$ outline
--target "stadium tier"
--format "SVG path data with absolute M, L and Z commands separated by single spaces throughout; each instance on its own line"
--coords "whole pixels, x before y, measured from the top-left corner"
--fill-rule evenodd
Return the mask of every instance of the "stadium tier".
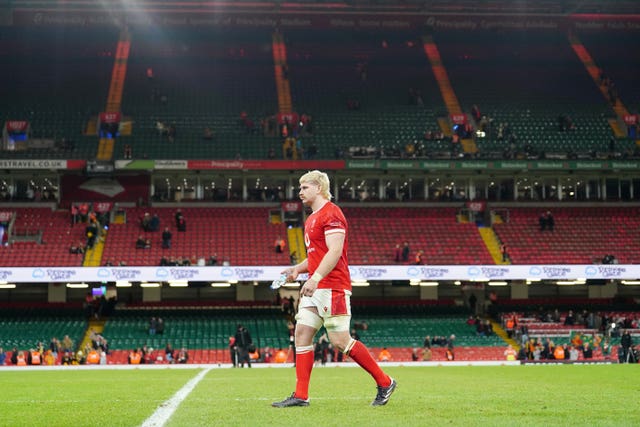
M 218 263 L 228 262 L 232 265 L 286 265 L 290 263 L 288 253 L 275 253 L 273 243 L 277 236 L 287 236 L 285 224 L 269 224 L 269 208 L 181 208 L 186 222 L 186 232 L 177 231 L 175 217 L 176 209 L 167 208 L 127 209 L 127 224 L 112 224 L 106 237 L 103 255 L 103 263 L 109 261 L 116 265 L 122 262 L 129 266 L 138 265 L 160 265 L 160 258 L 188 260 L 194 266 L 199 259 L 208 260 L 212 255 L 217 255 Z M 152 215 L 157 214 L 160 220 L 158 232 L 143 232 L 140 222 L 146 212 Z M 166 226 L 172 231 L 171 248 L 162 248 L 162 233 Z M 136 239 L 140 236 L 150 240 L 151 247 L 146 249 L 136 249 Z
M 15 241 L 8 245 L 0 247 L 0 253 L 2 257 L 1 265 L 17 267 L 32 266 L 81 266 L 83 259 L 81 254 L 70 253 L 70 247 L 86 244 L 85 228 L 83 224 L 71 225 L 71 218 L 68 211 L 53 210 L 49 208 L 17 208 L 12 210 L 15 214 L 14 235 Z
M 182 208 L 187 227 L 185 232 L 177 231 L 175 220 L 176 208 L 126 208 L 127 223 L 113 223 L 103 236 L 104 246 L 100 264 L 147 266 L 159 265 L 162 259 L 188 261 L 193 266 L 216 254 L 219 263 L 228 262 L 232 265 L 286 265 L 290 263 L 288 251 L 276 253 L 273 247 L 274 238 L 287 235 L 287 227 L 284 223 L 273 224 L 269 222 L 270 208 Z M 413 264 L 416 251 L 425 251 L 422 262 L 426 265 L 489 265 L 495 263 L 475 224 L 456 221 L 456 208 L 421 208 L 345 207 L 344 211 L 350 221 L 349 258 L 353 265 L 373 265 Z M 614 255 L 620 264 L 640 263 L 636 250 L 640 226 L 637 208 L 610 207 L 604 208 L 558 208 L 552 210 L 555 221 L 554 231 L 540 231 L 539 218 L 546 210 L 538 208 L 510 208 L 508 221 L 494 224 L 493 228 L 500 243 L 506 246 L 511 264 L 582 264 L 601 263 L 605 255 Z M 85 224 L 72 225 L 67 211 L 44 208 L 17 208 L 14 233 L 17 241 L 1 248 L 3 266 L 81 266 L 83 255 L 68 252 L 71 247 L 86 243 Z M 159 231 L 144 231 L 139 223 L 145 213 L 159 216 Z M 396 245 L 403 246 L 407 241 L 412 254 L 407 262 L 395 260 Z M 162 232 L 166 226 L 172 231 L 171 248 L 162 248 Z M 136 240 L 141 236 L 150 241 L 150 248 L 136 249 Z
M 73 28 L 53 29 L 33 29 L 0 27 L 1 65 L 0 76 L 5 83 L 3 95 L 4 100 L 0 115 L 3 121 L 28 121 L 31 127 L 31 138 L 26 147 L 18 144 L 15 149 L 2 151 L 2 158 L 69 159 L 95 159 L 98 143 L 98 137 L 85 135 L 87 125 L 92 117 L 96 117 L 105 107 L 117 40 L 117 32 L 111 29 L 100 31 Z
M 424 263 L 429 265 L 456 264 L 493 264 L 494 262 L 479 234 L 475 224 L 456 222 L 456 208 L 421 209 L 405 208 L 349 208 L 344 209 L 345 215 L 350 219 L 351 237 L 349 242 L 350 262 L 357 264 L 381 265 L 399 263 L 394 258 L 396 245 L 403 245 L 408 242 L 413 257 L 419 249 L 424 251 Z M 411 258 L 408 263 L 413 263 L 415 259 Z M 460 246 L 464 241 L 464 251 Z
M 634 249 L 640 236 L 639 231 L 640 222 L 637 208 L 606 208 L 555 208 L 551 211 L 555 219 L 554 231 L 541 231 L 539 218 L 547 210 L 532 208 L 514 208 L 509 210 L 509 222 L 494 225 L 494 230 L 501 241 L 507 246 L 509 255 L 513 264 L 543 263 L 580 264 L 601 263 L 605 255 L 613 255 L 622 263 L 640 263 L 640 258 Z
M 603 72 L 603 76 L 610 78 L 615 85 L 617 94 L 624 103 L 632 109 L 631 113 L 637 113 L 640 102 L 640 88 L 638 84 L 639 79 L 638 73 L 634 72 L 640 65 L 640 58 L 636 55 L 631 54 L 626 48 L 633 38 L 633 34 L 628 34 L 610 31 L 603 34 L 595 34 L 587 32 L 579 33 L 580 38 L 593 57 L 597 59 L 598 64 Z
M 298 112 L 310 114 L 313 118 L 313 132 L 309 135 L 303 135 L 302 142 L 305 149 L 315 144 L 320 158 L 331 158 L 353 147 L 371 148 L 399 156 L 405 146 L 422 139 L 426 131 L 438 129 L 437 116 L 445 114 L 437 85 L 422 46 L 419 33 L 401 32 L 336 31 L 327 36 L 320 31 L 306 31 L 287 31 L 285 35 L 293 109 Z M 437 140 L 429 149 L 434 151 Z
M 510 134 L 514 137 L 515 151 L 535 153 L 584 153 L 608 151 L 612 133 L 606 120 L 616 115 L 574 52 L 566 35 L 562 33 L 546 33 L 511 31 L 476 33 L 473 37 L 459 32 L 444 32 L 435 34 L 434 39 L 439 47 L 446 68 L 465 111 L 471 111 L 472 105 L 477 105 L 490 122 L 486 128 L 487 136 L 477 140 L 481 156 L 490 155 L 500 158 L 510 149 Z M 560 130 L 559 117 L 567 117 L 574 124 L 572 129 Z
M 99 144 L 94 125 L 107 103 L 110 85 L 122 89 L 122 99 L 111 106 L 122 113 L 121 135 L 116 139 L 113 159 L 126 159 L 129 146 L 133 159 L 253 159 L 282 158 L 282 139 L 272 121 L 280 113 L 307 114 L 313 124 L 299 134 L 304 158 L 333 159 L 347 156 L 426 157 L 452 156 L 449 127 L 438 123 L 438 118 L 449 122 L 453 107 L 446 101 L 423 46 L 425 34 L 418 30 L 285 30 L 275 33 L 265 30 L 151 28 L 134 28 L 125 33 L 87 29 L 2 29 L 4 81 L 11 82 L 7 98 L 13 100 L 2 110 L 5 120 L 30 121 L 33 140 L 30 149 L 6 152 L 13 158 L 95 158 Z M 476 139 L 480 157 L 513 158 L 516 152 L 533 156 L 578 155 L 591 158 L 597 153 L 609 153 L 613 134 L 608 121 L 617 115 L 573 50 L 568 36 L 562 31 L 475 31 L 472 38 L 466 32 L 439 30 L 432 35 L 442 59 L 438 73 L 446 73 L 451 83 L 449 90 L 467 115 L 476 104 L 489 123 L 481 125 L 487 136 Z M 585 35 L 585 46 L 616 83 L 622 100 L 633 106 L 638 103 L 637 76 L 622 49 L 609 52 L 608 45 L 625 46 L 631 36 L 608 34 L 603 38 Z M 119 40 L 131 47 L 122 60 L 125 72 L 115 81 L 112 72 Z M 631 140 L 621 137 L 614 150 L 629 154 L 636 149 Z M 55 146 L 34 143 L 39 138 L 55 141 Z M 424 141 L 426 131 L 444 135 Z M 284 58 L 273 58 L 281 45 Z M 558 130 L 566 119 L 567 130 Z
M 130 34 L 131 46 L 122 105 L 123 114 L 133 120 L 132 136 L 124 136 L 118 140 L 115 152 L 116 158 L 122 158 L 125 144 L 131 144 L 134 158 L 169 159 L 203 159 L 266 158 L 270 146 L 279 148 L 273 137 L 264 136 L 261 126 L 261 120 L 276 114 L 278 108 L 271 48 L 271 34 L 266 31 L 227 32 L 223 31 L 156 31 L 152 32 L 134 31 Z M 175 135 L 170 138 L 158 130 L 158 123 L 175 128 Z M 240 119 L 243 111 L 252 123 L 251 127 L 246 126 Z M 204 134 L 207 127 L 212 132 L 211 137 L 206 139 Z

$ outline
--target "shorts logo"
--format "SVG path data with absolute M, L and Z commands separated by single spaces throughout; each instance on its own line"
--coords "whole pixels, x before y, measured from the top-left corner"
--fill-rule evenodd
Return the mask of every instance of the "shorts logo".
M 323 310 L 325 313 L 328 312 L 328 308 L 329 307 L 325 306 L 324 305 Z

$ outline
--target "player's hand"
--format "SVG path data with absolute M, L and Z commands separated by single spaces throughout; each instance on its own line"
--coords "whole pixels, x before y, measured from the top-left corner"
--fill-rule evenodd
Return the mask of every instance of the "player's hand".
M 311 279 L 307 280 L 301 288 L 300 293 L 301 296 L 307 296 L 311 297 L 317 288 L 318 284 L 315 280 L 310 278 Z
M 287 276 L 287 282 L 293 282 L 297 279 L 298 275 L 299 274 L 295 268 L 296 267 L 289 267 L 280 273 Z

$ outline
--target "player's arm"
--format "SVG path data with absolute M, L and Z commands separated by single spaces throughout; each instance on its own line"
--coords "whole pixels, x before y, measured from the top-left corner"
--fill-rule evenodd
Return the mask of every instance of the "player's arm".
M 316 290 L 321 277 L 324 277 L 332 271 L 338 262 L 342 254 L 344 246 L 345 234 L 343 233 L 332 233 L 325 236 L 325 240 L 328 250 L 312 276 L 304 284 L 301 289 L 301 295 L 311 296 Z
M 334 269 L 342 255 L 344 246 L 345 236 L 344 232 L 335 232 L 325 236 L 325 240 L 328 250 L 314 273 L 318 273 L 323 277 L 325 277 Z
M 287 282 L 291 282 L 296 280 L 299 274 L 308 272 L 308 265 L 306 257 L 303 261 L 297 264 L 282 271 L 282 275 L 283 274 L 287 276 Z

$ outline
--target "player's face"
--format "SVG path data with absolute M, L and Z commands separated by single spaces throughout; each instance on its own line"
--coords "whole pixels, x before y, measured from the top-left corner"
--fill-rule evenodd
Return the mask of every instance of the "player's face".
M 300 185 L 299 196 L 301 200 L 304 205 L 310 205 L 314 202 L 320 191 L 320 187 L 314 184 L 305 182 Z

